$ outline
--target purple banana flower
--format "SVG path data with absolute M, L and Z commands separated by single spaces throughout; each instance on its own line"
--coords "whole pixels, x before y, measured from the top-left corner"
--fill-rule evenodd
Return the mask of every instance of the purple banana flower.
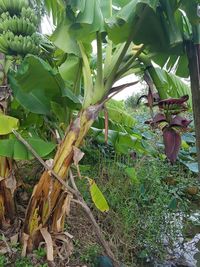
M 181 131 L 186 131 L 188 128 L 188 126 L 191 122 L 191 120 L 187 120 L 187 119 L 177 114 L 186 110 L 187 110 L 187 107 L 185 103 L 189 98 L 188 95 L 186 95 L 180 98 L 171 98 L 159 101 L 158 106 L 161 112 L 156 114 L 151 121 L 147 121 L 153 127 L 162 125 L 163 139 L 164 144 L 165 148 L 165 153 L 167 157 L 172 164 L 176 161 L 181 144 Z M 164 124 L 162 123 L 165 122 Z

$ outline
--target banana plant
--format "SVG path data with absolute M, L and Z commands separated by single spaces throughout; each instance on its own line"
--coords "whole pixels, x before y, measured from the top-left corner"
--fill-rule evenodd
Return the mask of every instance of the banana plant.
M 177 37 L 174 33 L 176 25 L 168 6 L 162 1 L 140 0 L 120 1 L 94 0 L 78 1 L 46 0 L 48 12 L 53 12 L 54 21 L 56 25 L 56 29 L 50 39 L 59 50 L 63 58 L 55 64 L 48 64 L 36 56 L 27 56 L 19 71 L 10 73 L 9 80 L 16 100 L 28 110 L 48 116 L 56 110 L 65 115 L 65 105 L 77 102 L 79 111 L 70 116 L 71 120 L 63 139 L 59 145 L 51 168 L 64 180 L 68 180 L 68 171 L 73 162 L 74 150 L 81 145 L 89 130 L 107 101 L 115 94 L 127 86 L 134 85 L 135 82 L 120 86 L 114 86 L 115 82 L 127 75 L 134 72 L 141 74 L 141 64 L 139 57 L 143 52 L 151 54 L 152 58 L 156 58 L 158 54 L 162 56 L 165 50 L 164 59 L 168 58 L 171 52 L 185 61 L 185 56 L 181 41 L 182 36 L 178 30 Z M 65 214 L 62 209 L 66 201 L 67 196 L 59 182 L 52 179 L 50 172 L 45 171 L 42 175 L 32 194 L 27 210 L 24 226 L 24 249 L 30 250 L 39 243 L 41 230 L 46 226 L 50 232 L 62 231 Z M 92 43 L 96 45 L 97 55 L 95 69 L 92 60 Z M 71 63 L 72 72 L 65 71 Z M 77 97 L 82 92 L 83 98 L 77 101 Z M 174 11 L 179 7 L 174 0 Z M 58 92 L 62 92 L 59 100 L 57 96 Z M 63 106 L 59 108 L 60 99 Z M 53 86 L 52 90 L 48 90 L 49 86 Z M 165 24 L 166 16 L 169 21 Z M 149 69 L 144 64 L 144 69 Z M 182 72 L 179 67 L 177 71 Z M 38 66 L 33 68 L 30 66 Z
M 74 102 L 75 96 L 84 90 L 81 106 L 77 115 L 73 114 L 71 122 L 68 127 L 63 139 L 59 146 L 53 161 L 52 169 L 63 179 L 68 179 L 68 172 L 73 160 L 74 150 L 82 144 L 83 140 L 105 104 L 112 96 L 126 87 L 136 84 L 138 81 L 120 86 L 114 86 L 115 82 L 138 66 L 137 57 L 143 50 L 143 46 L 134 46 L 132 33 L 128 36 L 127 40 L 116 45 L 108 38 L 106 20 L 112 16 L 112 1 L 99 1 L 90 0 L 86 1 L 70 1 L 64 4 L 64 11 L 63 18 L 57 25 L 57 27 L 50 40 L 63 52 L 63 59 L 56 66 L 48 64 L 36 56 L 27 56 L 17 72 L 11 72 L 9 76 L 9 81 L 15 97 L 25 108 L 33 112 L 37 112 L 49 116 L 52 110 L 52 99 L 50 102 L 48 97 L 52 90 L 48 90 L 49 86 L 53 87 L 54 93 L 52 97 L 54 103 L 58 103 L 58 91 L 61 90 L 63 105 L 68 105 L 70 100 Z M 42 175 L 32 194 L 27 210 L 24 225 L 24 248 L 30 250 L 35 246 L 37 246 L 40 239 L 40 230 L 48 225 L 49 231 L 59 232 L 62 229 L 65 212 L 62 212 L 67 195 L 63 190 L 62 185 L 56 180 L 52 179 L 50 172 L 45 171 Z M 96 65 L 94 70 L 91 54 L 92 52 L 91 46 L 92 42 L 95 43 L 97 52 Z M 69 72 L 64 69 L 71 64 L 73 71 Z M 44 77 L 52 78 L 46 82 Z M 140 7 L 142 1 L 137 3 Z M 37 68 L 31 68 L 34 64 Z

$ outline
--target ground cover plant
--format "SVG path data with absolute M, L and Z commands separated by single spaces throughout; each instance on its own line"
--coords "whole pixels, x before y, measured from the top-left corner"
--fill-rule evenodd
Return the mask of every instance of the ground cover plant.
M 105 252 L 115 266 L 120 266 L 120 256 L 108 243 L 100 228 L 92 211 L 83 196 L 87 197 L 87 191 L 82 192 L 77 185 L 77 177 L 87 183 L 87 189 L 96 207 L 105 214 L 110 210 L 109 204 L 97 184 L 96 178 L 82 173 L 79 163 L 84 155 L 80 149 L 87 135 L 98 144 L 105 155 L 109 146 L 113 154 L 126 154 L 136 160 L 151 155 L 160 160 L 165 159 L 163 151 L 152 145 L 144 135 L 137 131 L 136 120 L 126 111 L 123 103 L 110 100 L 113 96 L 125 88 L 133 86 L 143 79 L 148 85 L 147 99 L 153 119 L 153 100 L 159 99 L 158 105 L 175 102 L 181 105 L 188 99 L 188 106 L 193 107 L 195 131 L 197 143 L 196 155 L 199 163 L 199 106 L 198 102 L 199 74 L 199 1 L 166 1 L 99 1 L 90 0 L 82 1 L 36 1 L 20 0 L 17 6 L 15 1 L 3 0 L 0 4 L 1 25 L 0 32 L 1 71 L 0 158 L 1 171 L 0 176 L 0 225 L 3 235 L 13 236 L 13 228 L 22 245 L 22 256 L 36 249 L 39 254 L 41 241 L 45 243 L 47 260 L 52 262 L 58 254 L 65 260 L 72 254 L 72 237 L 65 230 L 65 216 L 69 217 L 71 204 L 79 204 L 86 212 Z M 181 144 L 177 128 L 188 126 L 189 121 L 181 119 L 178 114 L 162 115 L 162 122 L 168 123 L 163 129 L 166 155 L 174 164 Z M 31 181 L 30 187 L 24 184 L 22 176 L 16 179 L 16 169 L 20 160 L 31 160 L 34 156 L 44 167 L 37 182 Z M 39 32 L 41 15 L 44 11 L 52 16 L 55 27 L 52 35 L 48 37 Z M 22 221 L 17 215 L 16 202 L 17 192 L 21 187 L 32 192 L 31 196 L 27 194 Z M 118 162 L 127 176 L 138 186 L 137 167 Z M 135 73 L 138 79 L 116 87 L 116 82 L 131 73 Z M 190 76 L 192 93 L 189 88 L 178 76 Z M 143 186 L 137 193 L 145 193 Z M 172 202 L 173 206 L 177 201 L 177 196 Z M 160 67 L 155 67 L 154 62 L 159 63 Z M 95 45 L 97 53 L 92 53 Z M 151 26 L 147 32 L 147 23 Z M 166 98 L 173 97 L 173 101 Z M 173 69 L 175 73 L 169 73 Z

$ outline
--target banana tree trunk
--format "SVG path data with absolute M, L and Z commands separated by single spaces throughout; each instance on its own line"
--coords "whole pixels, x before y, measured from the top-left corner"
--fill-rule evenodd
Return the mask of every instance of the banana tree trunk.
M 190 78 L 191 82 L 192 98 L 193 106 L 194 122 L 195 126 L 196 142 L 197 153 L 198 167 L 200 173 L 200 44 L 194 44 L 193 42 L 189 42 L 187 45 L 187 52 L 189 63 Z
M 16 182 L 12 172 L 12 164 L 11 160 L 6 158 L 7 157 L 0 157 L 0 229 L 5 230 L 11 226 L 14 222 L 16 216 L 14 198 L 14 191 L 16 187 Z
M 64 202 L 67 202 L 67 194 L 63 191 L 62 186 L 57 180 L 53 179 L 48 171 L 44 171 L 38 183 L 34 189 L 28 206 L 24 224 L 24 236 L 26 240 L 24 244 L 29 251 L 33 249 L 40 241 L 40 229 L 44 227 L 49 226 L 49 230 L 54 230 L 56 229 L 55 225 L 58 220 L 63 220 L 62 208 L 61 208 Z M 95 105 L 87 108 L 79 113 L 76 119 L 71 123 L 67 132 L 61 144 L 60 144 L 54 159 L 53 168 L 54 172 L 58 174 L 61 178 L 66 179 L 69 168 L 73 161 L 73 147 L 79 147 L 102 107 L 102 105 Z M 51 229 L 50 224 L 52 227 Z

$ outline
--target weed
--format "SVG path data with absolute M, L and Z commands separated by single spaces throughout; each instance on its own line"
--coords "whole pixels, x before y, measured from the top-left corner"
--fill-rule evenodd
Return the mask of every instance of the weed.
M 99 246 L 95 244 L 93 245 L 89 245 L 85 247 L 83 252 L 81 256 L 80 257 L 80 261 L 85 263 L 89 264 L 90 267 L 95 267 L 97 263 L 97 257 L 99 254 L 101 250 Z
M 17 259 L 15 263 L 15 267 L 33 267 L 33 265 L 31 263 L 30 259 L 26 257 L 25 258 L 21 258 Z
M 46 250 L 43 248 L 38 248 L 38 249 L 33 251 L 36 256 L 37 259 L 40 259 L 46 256 Z
M 122 262 L 126 262 L 127 266 L 134 266 L 136 258 L 147 259 L 155 258 L 161 260 L 165 258 L 167 252 L 164 240 L 167 240 L 167 246 L 173 245 L 177 237 L 177 226 L 174 222 L 174 214 L 188 210 L 189 204 L 184 192 L 185 185 L 191 183 L 191 180 L 180 164 L 173 166 L 168 165 L 164 160 L 146 156 L 133 162 L 128 156 L 120 155 L 116 155 L 109 158 L 109 155 L 103 156 L 99 154 L 101 158 L 96 161 L 95 169 L 91 167 L 90 172 L 91 177 L 96 179 L 97 183 L 104 194 L 110 206 L 110 211 L 106 214 L 99 213 L 95 208 L 87 191 L 87 183 L 83 180 L 79 181 L 78 184 L 86 200 L 91 206 L 105 234 L 115 248 L 115 253 Z M 134 184 L 126 174 L 124 170 L 126 166 L 135 167 L 137 178 L 137 184 Z M 81 259 L 85 262 L 91 263 L 90 250 L 82 253 Z M 172 185 L 166 182 L 166 178 L 170 176 L 176 178 L 176 183 Z M 88 153 L 92 154 L 92 147 Z
M 0 258 L 0 267 L 4 267 L 7 263 L 7 259 L 5 255 L 1 255 Z

